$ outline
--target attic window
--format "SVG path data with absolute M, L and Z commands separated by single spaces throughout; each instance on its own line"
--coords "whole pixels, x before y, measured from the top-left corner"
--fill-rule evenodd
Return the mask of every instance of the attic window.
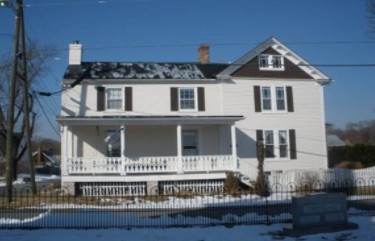
M 284 60 L 282 55 L 271 55 L 263 54 L 259 56 L 259 66 L 260 70 L 277 70 L 279 71 L 284 70 Z

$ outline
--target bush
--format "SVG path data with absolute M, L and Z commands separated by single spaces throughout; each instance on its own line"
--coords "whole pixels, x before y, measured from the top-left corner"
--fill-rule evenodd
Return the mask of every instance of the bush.
M 230 193 L 236 193 L 239 191 L 240 187 L 240 181 L 238 176 L 233 172 L 227 172 L 226 174 L 226 178 L 224 182 L 224 191 Z
M 313 171 L 305 171 L 303 172 L 298 174 L 295 181 L 296 183 L 296 191 L 299 192 L 307 192 L 307 193 L 311 192 L 315 190 L 319 182 L 319 176 L 317 172 Z
M 335 168 L 339 168 L 352 169 L 360 169 L 364 168 L 364 165 L 360 162 L 344 161 L 342 162 L 341 162 L 335 165 Z

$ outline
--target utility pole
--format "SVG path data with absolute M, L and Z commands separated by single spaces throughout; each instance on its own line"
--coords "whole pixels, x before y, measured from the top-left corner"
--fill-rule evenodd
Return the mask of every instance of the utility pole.
M 27 149 L 26 154 L 28 162 L 29 160 L 30 177 L 32 193 L 35 195 L 37 192 L 35 180 L 35 172 L 34 163 L 32 157 L 31 141 L 32 135 L 30 125 L 30 115 L 29 97 L 28 86 L 27 63 L 25 33 L 25 25 L 24 20 L 23 7 L 19 8 L 21 20 L 20 28 L 21 34 L 21 47 L 22 53 L 21 57 L 22 59 L 21 78 L 23 93 L 24 117 L 24 121 L 26 140 Z
M 8 98 L 7 126 L 6 147 L 6 185 L 7 199 L 8 203 L 12 203 L 13 191 L 13 174 L 15 166 L 14 153 L 13 137 L 14 131 L 14 118 L 15 96 L 16 83 L 17 79 L 18 65 L 19 39 L 21 20 L 21 16 L 22 0 L 17 0 L 14 7 L 15 13 L 14 41 L 13 39 L 13 56 L 11 76 L 9 85 Z

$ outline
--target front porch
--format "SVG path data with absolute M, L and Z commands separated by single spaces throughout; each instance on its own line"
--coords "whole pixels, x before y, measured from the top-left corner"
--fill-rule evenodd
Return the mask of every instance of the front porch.
M 136 192 L 150 194 L 157 187 L 167 190 L 177 183 L 189 189 L 199 187 L 203 190 L 205 185 L 212 186 L 216 190 L 222 187 L 227 171 L 238 171 L 236 135 L 235 122 L 243 118 L 238 116 L 202 116 L 140 117 L 119 116 L 115 117 L 93 117 L 89 118 L 75 117 L 62 117 L 58 119 L 62 126 L 62 185 L 77 189 L 89 191 L 97 190 L 117 190 L 116 193 L 122 193 L 126 190 L 143 190 Z
M 203 173 L 237 171 L 237 150 L 235 122 L 243 118 L 239 116 L 193 116 L 149 117 L 145 116 L 137 117 L 122 116 L 124 117 L 100 117 L 90 118 L 62 117 L 58 119 L 62 126 L 62 176 L 79 175 L 118 175 L 122 176 L 133 175 L 166 174 Z

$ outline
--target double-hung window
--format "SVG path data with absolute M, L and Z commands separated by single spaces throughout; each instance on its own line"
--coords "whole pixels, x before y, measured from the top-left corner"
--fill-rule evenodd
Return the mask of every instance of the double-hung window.
M 276 110 L 279 111 L 284 111 L 285 109 L 285 87 L 275 87 L 275 92 L 276 106 Z
M 264 142 L 265 148 L 265 157 L 268 158 L 273 158 L 275 157 L 274 146 L 274 138 L 273 131 L 271 130 L 265 130 L 263 136 L 264 134 L 264 138 L 265 144 Z
M 261 87 L 262 108 L 262 111 L 277 112 L 282 111 L 286 111 L 286 97 L 285 99 L 286 94 L 285 87 L 276 87 L 272 86 L 274 87 Z
M 113 111 L 111 110 L 120 111 L 120 110 L 127 111 L 132 111 L 133 109 L 133 94 L 132 87 L 129 86 L 125 87 L 109 87 L 99 86 L 95 89 L 97 89 L 97 111 L 104 111 L 108 110 Z
M 272 159 L 285 159 L 289 158 L 289 144 L 288 131 L 286 130 L 265 130 L 263 131 L 263 135 L 265 150 L 265 158 Z
M 119 110 L 123 109 L 123 89 L 121 88 L 106 88 L 106 109 L 109 110 Z
M 262 87 L 262 109 L 265 111 L 271 111 L 272 109 L 272 102 L 271 91 L 271 87 Z
M 282 158 L 287 158 L 288 156 L 288 135 L 286 130 L 279 130 L 278 133 L 279 157 Z
M 179 109 L 182 110 L 196 110 L 197 108 L 197 107 L 196 88 L 180 88 L 179 91 Z
M 274 55 L 263 54 L 259 55 L 259 69 L 262 70 L 273 70 L 280 71 L 284 70 L 284 59 L 282 55 Z
M 185 112 L 183 111 L 192 112 L 201 111 L 205 111 L 205 91 L 204 87 L 171 87 L 170 90 L 170 101 L 171 111 L 180 111 Z

